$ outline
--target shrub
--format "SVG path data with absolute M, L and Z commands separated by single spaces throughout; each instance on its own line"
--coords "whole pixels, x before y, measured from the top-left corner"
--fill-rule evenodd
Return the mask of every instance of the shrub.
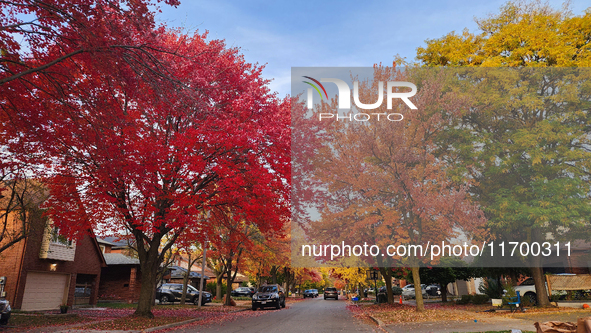
M 462 295 L 461 298 L 462 299 L 456 300 L 456 304 L 465 305 L 470 303 L 472 299 L 472 295 Z
M 487 295 L 480 295 L 476 294 L 478 295 L 473 295 L 471 300 L 473 304 L 483 304 L 487 303 L 490 299 L 491 298 Z
M 501 298 L 503 293 L 503 285 L 498 282 L 498 280 L 489 278 L 485 278 L 483 284 L 479 287 L 479 291 L 484 294 L 488 296 L 490 298 Z
M 207 291 L 211 293 L 215 298 L 216 294 L 216 289 L 217 283 L 215 282 L 209 282 L 211 283 L 207 283 L 206 288 Z M 226 284 L 224 283 L 222 283 L 222 296 L 226 294 Z
M 516 292 L 514 288 L 511 284 L 507 284 L 503 285 L 503 287 L 506 291 L 506 292 L 505 296 L 502 297 L 503 301 L 503 305 L 507 305 L 508 302 L 513 301 L 516 296 Z M 522 302 L 524 300 L 523 295 L 521 295 Z

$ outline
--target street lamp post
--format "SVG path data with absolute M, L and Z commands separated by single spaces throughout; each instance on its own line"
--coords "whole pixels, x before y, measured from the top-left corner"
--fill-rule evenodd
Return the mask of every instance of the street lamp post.
M 368 279 L 374 281 L 374 285 L 375 301 L 376 305 L 378 302 L 377 293 L 378 295 L 377 288 L 377 280 L 381 278 L 380 277 L 379 271 L 375 270 L 370 270 L 372 271 L 368 271 Z

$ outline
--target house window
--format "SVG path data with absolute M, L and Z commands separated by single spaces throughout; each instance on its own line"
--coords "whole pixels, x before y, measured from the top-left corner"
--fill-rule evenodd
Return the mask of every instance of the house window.
M 59 228 L 55 227 L 53 227 L 51 233 L 51 242 L 68 246 L 72 246 L 72 241 L 67 239 L 67 238 L 59 233 Z

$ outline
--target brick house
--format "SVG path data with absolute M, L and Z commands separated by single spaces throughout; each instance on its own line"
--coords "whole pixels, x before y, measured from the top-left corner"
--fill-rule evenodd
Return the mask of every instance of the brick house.
M 101 268 L 106 264 L 95 238 L 87 235 L 76 241 L 72 241 L 65 239 L 46 217 L 38 216 L 30 220 L 30 229 L 27 237 L 0 253 L 0 276 L 6 276 L 6 283 L 4 287 L 6 298 L 14 309 L 19 309 L 24 311 L 55 310 L 62 304 L 74 305 L 87 304 L 96 305 L 101 272 Z M 11 223 L 7 227 L 16 227 L 19 223 Z M 16 222 L 16 212 L 12 218 Z
M 194 265 L 189 275 L 189 279 L 188 284 L 198 289 L 200 288 L 200 282 L 204 282 L 208 280 L 213 275 L 207 275 L 209 270 L 210 274 L 214 273 L 206 267 L 205 271 L 205 275 L 203 280 L 201 277 L 201 266 Z M 187 270 L 186 268 L 178 266 L 170 266 L 170 278 L 165 282 L 172 283 L 183 283 Z
M 101 277 L 101 282 L 99 286 L 99 298 L 102 300 L 112 300 L 123 301 L 129 303 L 136 303 L 139 299 L 141 284 L 141 280 L 139 259 L 126 256 L 120 253 L 105 253 L 104 255 L 107 266 L 102 268 Z
M 100 285 L 99 286 L 99 299 L 103 300 L 122 301 L 128 303 L 133 303 L 138 302 L 141 288 L 141 279 L 139 259 L 135 256 L 135 252 L 126 240 L 122 240 L 116 237 L 107 237 L 103 238 L 97 238 L 98 243 L 106 262 L 106 266 L 102 268 Z

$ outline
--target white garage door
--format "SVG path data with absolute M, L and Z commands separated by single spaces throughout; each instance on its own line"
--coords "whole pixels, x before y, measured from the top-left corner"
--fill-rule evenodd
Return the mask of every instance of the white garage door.
M 57 310 L 62 303 L 67 299 L 67 290 L 69 275 L 59 274 L 29 272 L 27 275 L 25 288 L 21 310 L 27 311 L 44 310 Z

